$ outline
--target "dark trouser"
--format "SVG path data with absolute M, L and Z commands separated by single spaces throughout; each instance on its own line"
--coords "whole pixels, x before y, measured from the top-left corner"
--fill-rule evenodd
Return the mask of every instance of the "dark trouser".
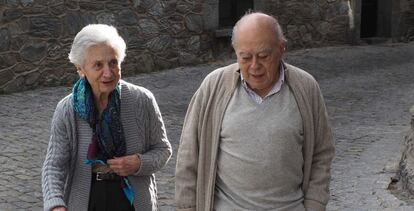
M 105 180 L 97 181 L 93 175 L 90 194 L 88 211 L 135 211 L 134 207 L 130 205 L 130 204 L 123 191 L 121 187 L 121 179 L 113 180 Z

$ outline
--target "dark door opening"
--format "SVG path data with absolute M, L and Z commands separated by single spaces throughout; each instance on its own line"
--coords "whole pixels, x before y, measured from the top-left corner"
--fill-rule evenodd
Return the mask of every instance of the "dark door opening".
M 375 37 L 377 34 L 377 24 L 378 4 L 378 0 L 362 0 L 361 11 L 361 26 L 360 37 L 362 38 Z
M 253 9 L 253 0 L 219 0 L 219 28 L 226 28 L 233 27 L 239 18 L 243 16 L 248 9 Z

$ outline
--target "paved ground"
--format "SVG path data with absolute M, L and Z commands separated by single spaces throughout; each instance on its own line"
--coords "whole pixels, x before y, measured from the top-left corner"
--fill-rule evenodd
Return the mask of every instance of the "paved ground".
M 409 109 L 414 103 L 414 43 L 404 44 L 389 44 L 370 46 L 345 46 L 303 50 L 291 52 L 286 55 L 287 61 L 309 71 L 320 83 L 329 111 L 334 131 L 337 153 L 332 168 L 331 199 L 327 210 L 414 210 L 414 206 L 397 198 L 386 190 L 390 178 L 394 173 L 396 164 L 400 158 L 401 144 L 409 125 Z M 50 122 L 56 103 L 71 90 L 67 87 L 54 87 L 7 95 L 0 95 L 0 210 L 42 210 L 42 198 L 40 186 L 40 173 L 49 135 Z M 126 78 L 126 80 L 149 88 L 156 96 L 165 120 L 170 140 L 176 153 L 182 122 L 188 102 L 204 76 L 214 68 L 231 62 L 231 59 L 194 67 L 179 68 L 156 73 Z M 161 210 L 174 210 L 173 201 L 175 154 L 167 166 L 157 176 Z

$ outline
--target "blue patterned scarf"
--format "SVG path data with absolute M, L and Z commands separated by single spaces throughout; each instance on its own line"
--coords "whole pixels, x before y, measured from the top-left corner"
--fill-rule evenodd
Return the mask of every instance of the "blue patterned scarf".
M 81 77 L 76 83 L 73 88 L 72 95 L 73 99 L 74 111 L 78 114 L 80 118 L 88 122 L 93 131 L 91 142 L 89 145 L 88 150 L 86 164 L 91 165 L 94 163 L 106 164 L 107 160 L 116 157 L 120 157 L 126 155 L 126 143 L 120 116 L 120 89 L 118 84 L 115 89 L 115 90 L 110 93 L 107 106 L 103 111 L 100 119 L 98 108 L 95 106 L 93 93 L 90 85 L 84 77 Z M 121 181 L 121 186 L 126 196 L 131 204 L 132 205 L 134 196 L 133 189 L 131 186 L 127 177 L 123 177 Z

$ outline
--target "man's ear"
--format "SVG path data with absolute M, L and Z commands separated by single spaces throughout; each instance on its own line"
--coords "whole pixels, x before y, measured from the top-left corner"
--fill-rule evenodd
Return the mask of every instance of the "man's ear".
M 283 54 L 286 50 L 286 43 L 287 42 L 283 41 L 281 42 L 279 48 L 280 46 L 280 50 Z

